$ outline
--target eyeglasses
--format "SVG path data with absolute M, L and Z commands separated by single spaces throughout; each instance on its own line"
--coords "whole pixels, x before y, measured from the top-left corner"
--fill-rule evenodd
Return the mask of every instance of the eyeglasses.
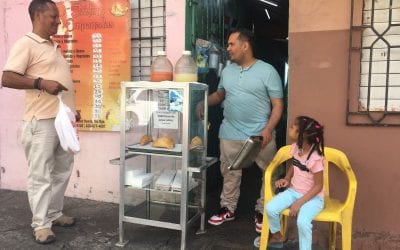
M 310 170 L 298 160 L 296 158 L 292 157 L 292 164 L 297 167 L 302 171 L 310 172 Z

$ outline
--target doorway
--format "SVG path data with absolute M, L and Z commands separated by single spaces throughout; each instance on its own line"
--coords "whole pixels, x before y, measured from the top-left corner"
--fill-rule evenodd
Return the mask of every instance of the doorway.
M 245 1 L 239 0 L 187 0 L 186 9 L 186 49 L 191 50 L 196 54 L 196 43 L 198 39 L 203 39 L 211 42 L 217 46 L 220 56 L 219 61 L 224 64 L 228 58 L 226 52 L 226 41 L 229 33 L 233 28 L 243 27 L 253 31 L 255 36 L 255 41 L 256 45 L 255 52 L 256 57 L 274 66 L 280 75 L 284 90 L 284 96 L 285 104 L 287 104 L 288 55 L 288 22 L 289 0 L 249 0 Z M 210 69 L 200 74 L 199 80 L 209 84 L 210 88 L 210 93 L 216 90 L 219 79 L 216 70 Z M 279 147 L 286 144 L 286 123 L 287 105 L 280 123 L 276 129 L 277 135 L 277 143 Z M 220 112 L 212 110 L 209 116 L 211 124 L 217 125 L 221 119 L 214 116 L 221 116 Z M 217 150 L 212 146 L 216 143 L 211 143 L 210 155 L 215 155 Z M 215 131 L 211 131 L 212 135 Z
M 227 36 L 232 29 L 242 27 L 253 30 L 256 44 L 255 53 L 256 57 L 274 66 L 280 75 L 283 84 L 285 108 L 282 118 L 276 129 L 276 140 L 278 148 L 286 144 L 287 111 L 288 67 L 288 22 L 289 0 L 195 0 L 186 0 L 186 36 L 185 43 L 186 49 L 191 50 L 196 54 L 196 43 L 199 38 L 214 43 L 219 50 L 220 62 L 224 64 L 227 59 L 226 48 Z M 241 193 L 237 213 L 247 216 L 253 213 L 255 201 L 258 197 L 261 184 L 261 172 L 256 166 L 243 170 Z M 219 166 L 212 166 L 207 173 L 208 212 L 214 210 L 219 204 L 219 196 L 222 185 L 222 178 L 220 174 Z M 218 107 L 209 107 L 209 120 L 211 124 L 209 132 L 208 145 L 208 156 L 219 156 L 219 146 L 218 133 L 222 118 L 222 109 Z M 210 93 L 216 90 L 219 82 L 218 71 L 213 69 L 208 69 L 199 75 L 199 81 L 208 84 Z

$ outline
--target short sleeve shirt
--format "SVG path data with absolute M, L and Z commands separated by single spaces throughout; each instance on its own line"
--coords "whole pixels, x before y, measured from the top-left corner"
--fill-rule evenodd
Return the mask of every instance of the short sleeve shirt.
M 314 185 L 314 174 L 324 170 L 324 157 L 318 154 L 317 151 L 312 152 L 308 160 L 307 161 L 308 154 L 303 155 L 299 157 L 299 149 L 296 143 L 291 145 L 290 153 L 293 157 L 293 161 L 297 160 L 297 164 L 293 164 L 294 173 L 291 182 L 291 187 L 296 191 L 302 194 L 306 194 Z M 319 197 L 323 197 L 324 193 L 322 189 L 321 192 L 316 195 Z M 296 166 L 300 164 L 303 166 Z
M 220 128 L 219 135 L 220 139 L 237 140 L 244 140 L 253 135 L 259 135 L 267 123 L 271 113 L 271 103 L 270 98 L 283 98 L 282 82 L 279 75 L 273 66 L 260 60 L 256 60 L 254 64 L 247 68 L 243 68 L 235 63 L 229 65 L 223 70 L 219 84 L 218 89 L 225 91 L 225 98 L 222 104 L 224 109 L 223 113 L 224 117 Z
M 44 79 L 57 81 L 67 88 L 69 91 L 63 91 L 61 95 L 65 104 L 66 104 L 73 110 L 75 110 L 74 88 L 68 63 L 62 55 L 60 47 L 56 42 L 44 39 L 33 33 L 28 33 L 17 41 L 12 48 L 3 71 L 11 71 L 32 79 L 36 79 L 40 77 Z M 51 95 L 46 92 L 34 89 L 26 89 L 25 102 L 24 121 L 31 121 L 35 116 L 36 120 L 54 118 L 58 111 L 59 102 L 57 96 Z

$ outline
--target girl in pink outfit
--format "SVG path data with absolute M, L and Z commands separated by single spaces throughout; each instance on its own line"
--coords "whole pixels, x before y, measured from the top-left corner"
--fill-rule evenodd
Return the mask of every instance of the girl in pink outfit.
M 270 200 L 266 206 L 266 211 L 270 228 L 271 234 L 268 246 L 278 248 L 282 248 L 283 244 L 286 240 L 280 232 L 280 212 L 290 206 L 290 216 L 297 216 L 297 220 L 299 244 L 299 250 L 311 250 L 312 242 L 312 220 L 324 207 L 323 187 L 324 153 L 324 148 L 323 127 L 315 120 L 309 117 L 299 115 L 289 129 L 288 134 L 291 141 L 296 142 L 292 144 L 290 152 L 292 156 L 291 164 L 284 179 L 275 181 L 275 187 L 279 188 L 288 187 L 285 191 L 280 193 Z

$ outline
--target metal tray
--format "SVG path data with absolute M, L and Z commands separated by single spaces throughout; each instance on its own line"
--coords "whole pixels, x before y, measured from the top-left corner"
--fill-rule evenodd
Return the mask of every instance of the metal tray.
M 228 168 L 230 170 L 237 170 L 245 168 L 250 167 L 261 150 L 261 146 L 263 138 L 262 136 L 250 136 L 246 141 L 234 159 L 231 164 Z

